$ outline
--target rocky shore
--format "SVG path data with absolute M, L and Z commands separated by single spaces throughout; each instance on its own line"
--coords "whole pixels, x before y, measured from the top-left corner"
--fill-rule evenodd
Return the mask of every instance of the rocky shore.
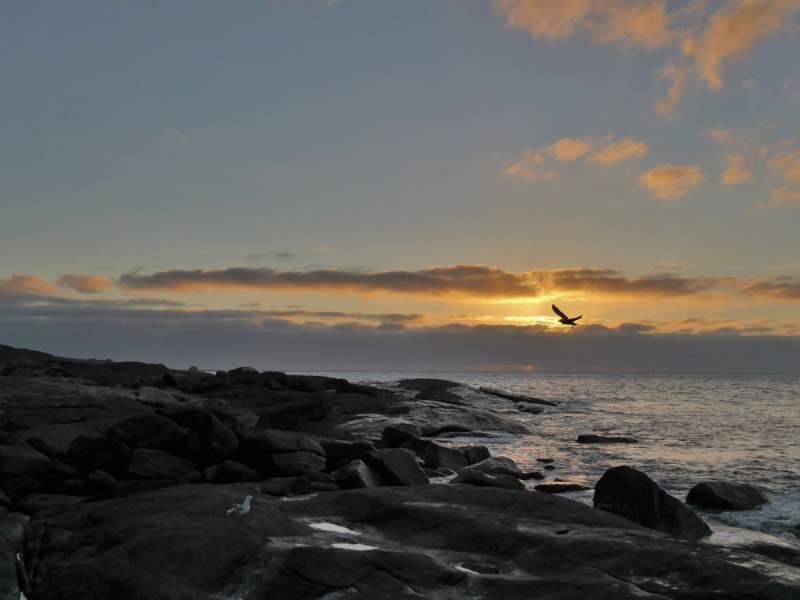
M 0 345 L 0 600 L 69 600 L 286 599 L 341 600 L 411 598 L 449 599 L 542 598 L 800 599 L 800 553 L 778 547 L 722 548 L 702 542 L 711 530 L 684 502 L 667 494 L 644 474 L 625 466 L 610 469 L 595 486 L 594 508 L 556 494 L 570 489 L 570 483 L 546 480 L 550 471 L 523 472 L 507 457 L 493 456 L 484 445 L 459 445 L 459 437 L 489 437 L 498 433 L 536 437 L 536 429 L 453 392 L 458 382 L 428 379 L 406 380 L 393 390 L 357 385 L 343 379 L 291 375 L 243 367 L 215 374 L 142 363 L 68 359 Z M 769 500 L 752 487 L 705 481 L 689 497 L 694 504 L 730 510 L 751 508 Z M 554 403 L 486 389 L 497 400 L 531 409 Z M 252 496 L 246 515 L 227 516 L 227 510 Z M 636 440 L 593 437 L 575 443 L 632 443 Z

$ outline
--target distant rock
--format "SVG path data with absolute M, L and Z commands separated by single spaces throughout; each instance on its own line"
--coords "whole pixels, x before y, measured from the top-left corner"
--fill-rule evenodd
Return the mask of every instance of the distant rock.
M 719 481 L 702 482 L 694 486 L 689 492 L 685 503 L 705 508 L 735 511 L 748 510 L 770 501 L 768 496 L 750 484 L 736 484 Z
M 638 443 L 638 440 L 630 437 L 613 437 L 590 434 L 583 434 L 578 436 L 577 443 L 586 444 L 606 444 L 625 443 L 627 444 Z
M 540 405 L 543 406 L 559 406 L 556 402 L 549 401 L 528 396 L 512 394 L 491 388 L 485 387 L 480 387 L 478 391 L 516 402 L 522 402 Z
M 540 484 L 533 488 L 537 491 L 553 494 L 587 490 L 591 488 L 580 484 L 565 482 L 549 482 L 551 483 Z
M 490 475 L 486 473 L 469 468 L 460 470 L 457 476 L 450 481 L 450 484 L 466 484 L 478 486 L 494 487 L 517 490 L 526 490 L 525 484 L 515 477 L 508 475 L 501 474 L 497 475 Z
M 711 530 L 705 522 L 682 502 L 666 493 L 644 473 L 626 466 L 608 469 L 595 486 L 593 502 L 595 508 L 616 514 L 644 526 L 673 536 L 691 539 L 697 539 L 711 534 Z

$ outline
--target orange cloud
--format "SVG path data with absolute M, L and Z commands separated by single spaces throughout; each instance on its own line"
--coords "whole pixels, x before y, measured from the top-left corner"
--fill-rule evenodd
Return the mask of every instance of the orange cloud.
M 538 148 L 540 152 L 552 156 L 556 161 L 563 162 L 571 162 L 583 155 L 587 154 L 593 149 L 594 141 L 590 136 L 582 139 L 573 139 L 567 138 L 560 140 L 550 146 Z
M 59 286 L 70 288 L 82 293 L 100 293 L 106 291 L 110 286 L 112 281 L 108 278 L 86 275 L 78 271 L 78 272 L 67 274 L 59 278 L 56 282 Z
M 0 295 L 38 295 L 47 296 L 53 294 L 54 290 L 54 285 L 50 282 L 37 275 L 28 275 L 16 273 L 9 278 L 0 278 Z
M 755 179 L 751 172 L 745 169 L 745 157 L 741 154 L 731 154 L 725 156 L 729 166 L 719 181 L 724 184 L 733 185 L 743 183 L 754 182 Z
M 728 130 L 715 130 L 710 133 L 710 138 L 714 141 L 723 145 L 729 145 L 731 142 L 732 132 Z
M 659 75 L 659 80 L 666 79 L 671 80 L 671 84 L 666 98 L 662 99 L 656 101 L 653 108 L 657 115 L 668 119 L 672 114 L 674 107 L 678 100 L 682 97 L 683 93 L 684 82 L 687 76 L 691 72 L 688 68 L 677 65 L 673 63 L 667 63 L 662 69 Z
M 612 142 L 613 136 L 609 135 L 604 137 L 605 146 L 600 150 L 587 157 L 587 162 L 597 163 L 604 166 L 609 166 L 621 161 L 640 157 L 647 153 L 649 149 L 648 145 L 643 142 L 638 142 L 629 137 L 619 142 Z
M 775 207 L 787 204 L 800 204 L 800 190 L 790 188 L 787 184 L 783 186 L 772 190 L 771 195 L 772 199 L 767 204 L 758 206 L 760 208 Z
M 742 293 L 749 296 L 753 296 L 768 300 L 779 301 L 795 301 L 800 300 L 800 283 L 792 278 L 784 277 L 778 277 L 770 281 L 766 281 L 750 285 L 743 288 Z M 798 202 L 800 202 L 800 193 L 798 193 Z
M 555 175 L 554 171 L 542 170 L 538 168 L 546 162 L 546 158 L 541 154 L 535 153 L 530 148 L 520 156 L 515 164 L 503 171 L 503 175 L 520 177 L 520 178 L 531 181 L 541 179 L 549 179 Z
M 675 166 L 669 164 L 657 166 L 639 177 L 639 182 L 650 190 L 654 199 L 672 200 L 683 196 L 690 187 L 697 185 L 703 181 L 704 176 L 699 166 Z
M 800 10 L 800 2 L 796 0 L 742 0 L 738 2 L 729 2 L 711 15 L 699 39 L 689 49 L 699 73 L 706 81 L 708 88 L 715 91 L 721 88 L 724 81 L 722 75 L 725 63 L 744 58 L 759 41 L 781 31 L 786 25 L 789 17 Z

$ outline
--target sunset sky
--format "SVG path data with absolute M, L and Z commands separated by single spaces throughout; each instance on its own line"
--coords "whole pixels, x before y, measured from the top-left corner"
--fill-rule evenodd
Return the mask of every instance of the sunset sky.
M 0 9 L 0 343 L 71 356 L 164 362 L 174 367 L 229 368 L 241 365 L 287 370 L 443 370 L 800 372 L 800 0 L 492 0 L 42 1 L 7 0 Z M 576 328 L 560 326 L 550 304 L 581 318 Z

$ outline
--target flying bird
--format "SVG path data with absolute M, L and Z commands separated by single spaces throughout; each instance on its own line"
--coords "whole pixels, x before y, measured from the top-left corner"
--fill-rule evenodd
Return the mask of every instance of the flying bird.
M 243 517 L 250 512 L 250 502 L 253 497 L 249 495 L 245 499 L 243 503 L 239 505 L 235 505 L 230 509 L 226 513 L 227 516 L 239 517 Z
M 562 324 L 567 325 L 576 326 L 575 321 L 581 319 L 582 315 L 571 319 L 553 304 L 552 307 L 553 311 L 560 317 L 559 322 Z

